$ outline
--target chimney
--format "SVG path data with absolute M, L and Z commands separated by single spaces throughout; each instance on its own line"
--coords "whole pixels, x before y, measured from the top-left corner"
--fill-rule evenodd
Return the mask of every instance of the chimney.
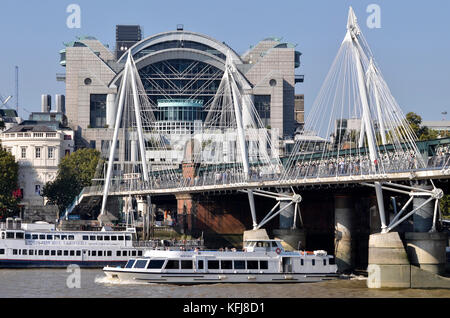
M 51 110 L 51 96 L 49 95 L 42 95 L 41 98 L 41 112 L 46 113 L 50 112 Z
M 65 95 L 62 95 L 59 94 L 55 95 L 55 109 L 57 113 L 64 113 L 65 115 Z

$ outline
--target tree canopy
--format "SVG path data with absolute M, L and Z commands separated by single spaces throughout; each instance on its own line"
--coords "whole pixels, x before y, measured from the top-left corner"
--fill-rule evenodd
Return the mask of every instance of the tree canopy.
M 426 126 L 422 126 L 422 117 L 413 112 L 408 112 L 410 113 L 406 114 L 406 119 L 412 129 L 420 141 L 421 140 L 431 140 L 436 139 L 440 137 L 440 133 L 438 131 L 431 129 L 430 128 Z M 449 135 L 446 131 L 442 137 L 448 136 Z
M 43 196 L 47 197 L 50 203 L 58 205 L 60 211 L 65 210 L 73 201 L 83 188 L 91 185 L 91 181 L 95 174 L 96 168 L 101 154 L 96 149 L 81 149 L 65 157 L 61 162 L 58 168 L 58 174 L 55 180 L 46 184 L 43 189 Z
M 19 166 L 12 154 L 0 147 L 0 218 L 4 218 L 8 217 L 13 216 L 19 211 L 18 203 L 18 199 L 12 193 L 17 190 L 18 186 L 18 174 Z

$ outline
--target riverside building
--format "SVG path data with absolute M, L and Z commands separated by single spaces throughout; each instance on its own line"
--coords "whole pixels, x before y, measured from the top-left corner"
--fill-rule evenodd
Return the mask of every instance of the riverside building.
M 186 137 L 202 124 L 206 116 L 206 110 L 216 93 L 224 72 L 226 56 L 230 53 L 238 69 L 248 82 L 255 106 L 264 124 L 279 141 L 278 147 L 282 147 L 283 139 L 292 137 L 298 125 L 298 110 L 295 109 L 295 84 L 303 82 L 303 76 L 294 74 L 299 67 L 301 53 L 296 50 L 294 45 L 273 37 L 262 40 L 241 56 L 224 42 L 218 40 L 203 34 L 187 31 L 181 26 L 174 30 L 153 35 L 142 39 L 140 26 L 116 26 L 116 51 L 112 50 L 94 37 L 83 37 L 65 45 L 64 49 L 60 51 L 61 57 L 60 63 L 66 70 L 66 74 L 58 74 L 58 79 L 66 82 L 66 105 L 68 124 L 75 132 L 76 147 L 89 147 L 101 150 L 107 141 L 112 139 L 114 123 L 116 112 L 115 101 L 122 76 L 126 58 L 124 51 L 130 49 L 149 100 L 156 110 L 157 126 L 172 133 L 171 142 L 178 143 L 184 147 Z M 184 151 L 180 149 L 176 154 L 170 154 L 168 160 L 181 163 Z M 119 153 L 123 153 L 126 145 L 119 142 Z M 179 148 L 176 144 L 172 149 Z

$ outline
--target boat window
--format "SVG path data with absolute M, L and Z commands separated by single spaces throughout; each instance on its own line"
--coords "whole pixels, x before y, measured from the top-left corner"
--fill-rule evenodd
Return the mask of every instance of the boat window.
M 133 268 L 135 268 L 144 269 L 146 266 L 148 261 L 146 260 L 137 260 L 135 263 Z
M 118 240 L 121 241 L 125 240 L 124 239 L 124 236 L 118 236 Z
M 315 266 L 315 259 L 312 259 L 312 266 Z
M 103 251 L 98 251 L 98 256 L 103 256 Z
M 127 256 L 128 255 L 128 251 L 124 250 L 126 251 L 122 251 L 122 256 Z
M 22 251 L 22 255 L 27 255 L 27 250 L 25 249 L 23 250 Z
M 24 237 L 24 233 L 22 232 L 16 232 L 16 239 L 23 239 Z
M 49 250 L 45 250 L 45 255 L 48 256 L 50 255 L 50 251 Z
M 104 236 L 104 240 L 107 241 L 111 240 L 110 239 L 110 236 Z
M 0 249 L 0 255 L 4 255 L 5 253 L 5 249 Z
M 247 261 L 247 269 L 258 269 L 258 261 Z
M 81 251 L 79 250 L 76 251 L 76 256 L 81 256 Z
M 40 234 L 39 237 L 40 240 L 45 240 L 45 235 L 44 234 Z
M 304 266 L 304 259 L 299 260 L 301 261 L 301 266 Z
M 51 251 L 51 256 L 55 256 L 56 255 L 56 251 L 54 250 Z
M 204 264 L 203 260 L 198 260 L 197 265 L 197 269 L 203 269 L 204 268 Z
M 232 261 L 230 260 L 222 260 L 221 263 L 221 269 L 232 269 Z
M 30 250 L 29 253 L 29 255 L 34 255 L 34 250 Z
M 116 251 L 116 256 L 120 257 L 121 255 L 121 251 Z
M 97 235 L 97 240 L 102 241 L 103 240 L 103 236 L 99 235 L 98 237 Z
M 97 256 L 97 252 L 95 251 L 93 251 L 91 252 L 92 256 Z
M 37 234 L 33 234 L 32 237 L 33 241 L 34 240 L 38 239 L 38 235 Z
M 132 268 L 135 261 L 134 259 L 130 259 L 127 263 L 125 267 L 126 268 Z
M 70 256 L 75 256 L 75 251 L 73 250 L 70 251 Z
M 257 247 L 262 247 L 263 245 L 263 243 L 261 242 L 257 242 Z
M 263 270 L 267 270 L 268 268 L 268 261 L 260 261 L 260 269 Z
M 68 256 L 69 252 L 68 254 L 68 250 L 64 250 L 64 256 Z
M 138 251 L 137 254 L 138 256 L 142 256 L 142 251 Z
M 133 251 L 131 252 L 132 256 L 136 256 L 136 251 Z
M 13 255 L 17 255 L 18 251 L 17 253 L 17 249 L 13 249 Z
M 116 241 L 117 240 L 117 236 L 111 236 L 111 241 Z
M 58 256 L 61 256 L 62 254 L 62 250 L 58 250 L 57 253 Z
M 188 260 L 182 260 L 181 263 L 181 269 L 193 269 L 193 262 L 191 260 L 187 261 Z
M 326 266 L 327 264 L 326 259 L 324 259 L 323 262 L 323 266 Z
M 110 257 L 111 255 L 112 257 L 112 251 L 106 251 L 106 256 Z
M 131 236 L 130 235 L 126 235 L 125 238 L 126 241 L 130 241 L 131 240 Z
M 165 269 L 179 269 L 179 260 L 168 260 L 167 265 L 166 263 Z
M 49 240 L 53 240 L 53 236 L 51 235 L 47 235 L 46 239 Z
M 148 265 L 147 268 L 150 269 L 161 269 L 163 267 L 165 260 L 151 260 Z
M 54 235 L 54 240 L 60 240 L 60 235 Z
M 38 255 L 42 256 L 43 254 L 43 250 L 39 250 L 38 253 Z
M 273 241 L 272 243 L 272 247 L 276 247 L 274 248 L 278 247 L 277 243 Z
M 61 240 L 67 240 L 67 236 L 65 235 L 61 235 Z
M 31 234 L 25 234 L 25 239 L 31 239 Z M 3 235 L 5 234 L 3 233 L 2 233 Z
M 96 236 L 92 235 L 94 236 L 90 236 L 90 240 L 93 240 L 91 241 L 96 240 Z
M 245 269 L 245 260 L 235 260 L 234 263 L 234 269 Z
M 14 239 L 14 232 L 7 232 L 6 234 L 6 238 L 9 239 Z
M 70 240 L 74 240 L 74 235 L 69 235 L 68 238 Z
M 5 239 L 5 232 L 2 232 L 1 238 L 4 239 Z
M 219 261 L 215 260 L 208 260 L 208 269 L 219 269 Z
M 90 238 L 86 235 L 83 235 L 82 238 L 83 240 L 87 240 Z

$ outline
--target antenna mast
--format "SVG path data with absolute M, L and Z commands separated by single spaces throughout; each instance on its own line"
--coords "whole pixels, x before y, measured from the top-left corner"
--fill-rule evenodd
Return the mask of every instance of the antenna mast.
M 15 83 L 16 101 L 16 110 L 18 116 L 19 108 L 19 67 L 17 66 L 15 66 Z

